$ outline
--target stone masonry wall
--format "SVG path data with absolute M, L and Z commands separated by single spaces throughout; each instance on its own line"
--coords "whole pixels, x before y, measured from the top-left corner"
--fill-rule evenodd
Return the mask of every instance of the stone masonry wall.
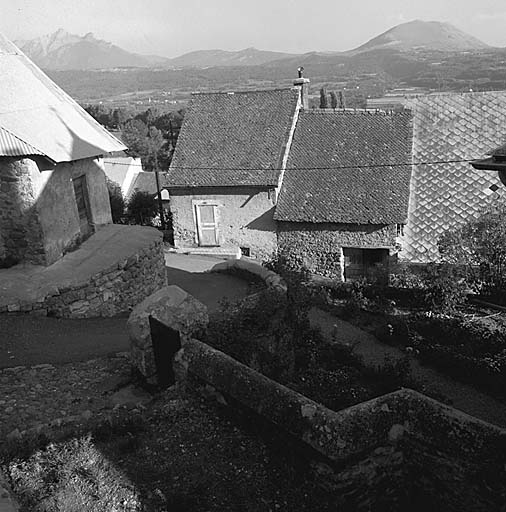
M 198 243 L 195 213 L 195 201 L 201 201 L 205 200 L 218 205 L 217 210 L 217 220 L 219 232 L 220 247 L 229 248 L 246 247 L 250 248 L 250 256 L 261 260 L 270 258 L 276 250 L 276 225 L 273 219 L 275 195 L 274 189 L 270 191 L 256 188 L 241 187 L 218 187 L 211 189 L 174 189 L 170 191 L 170 206 L 173 217 L 174 241 L 177 248 L 190 248 L 197 247 Z
M 174 367 L 179 383 L 203 389 L 206 396 L 214 396 L 220 403 L 239 410 L 245 408 L 280 429 L 282 439 L 288 437 L 314 451 L 308 457 L 310 466 L 316 474 L 316 482 L 334 496 L 343 510 L 365 511 L 378 510 L 411 510 L 480 511 L 503 510 L 506 494 L 506 431 L 453 409 L 412 390 L 403 389 L 337 412 L 333 411 L 278 383 L 199 341 L 189 339 L 175 358 Z
M 160 238 L 140 251 L 114 264 L 94 275 L 87 281 L 63 288 L 55 289 L 45 297 L 39 298 L 37 302 L 14 303 L 0 308 L 0 313 L 27 313 L 45 316 L 52 316 L 68 318 L 101 317 L 109 317 L 130 310 L 148 296 L 166 284 L 166 278 L 162 239 L 160 233 Z
M 311 273 L 327 277 L 342 279 L 343 265 L 342 247 L 379 248 L 390 248 L 391 254 L 395 251 L 396 243 L 396 225 L 365 225 L 324 223 L 320 224 L 279 222 L 277 233 L 279 250 L 288 250 L 300 261 L 304 264 Z
M 45 263 L 42 230 L 37 211 L 35 207 L 37 192 L 33 186 L 31 177 L 34 172 L 38 172 L 38 168 L 34 160 L 27 158 L 0 158 L 0 267 L 22 261 L 26 258 L 30 259 L 36 263 Z
M 39 158 L 11 158 L 1 157 L 0 162 L 0 263 L 8 261 L 26 261 L 37 264 L 49 265 L 56 261 L 70 248 L 74 247 L 80 240 L 80 225 L 72 179 L 81 176 L 86 176 L 91 219 L 92 224 L 96 227 L 112 222 L 109 200 L 102 160 L 97 158 L 90 158 L 69 162 L 62 162 L 53 167 Z

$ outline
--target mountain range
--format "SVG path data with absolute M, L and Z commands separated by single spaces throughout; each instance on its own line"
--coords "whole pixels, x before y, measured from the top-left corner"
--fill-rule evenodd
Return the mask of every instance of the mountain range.
M 83 36 L 71 34 L 62 29 L 54 33 L 36 39 L 24 41 L 15 41 L 18 47 L 41 67 L 50 70 L 70 70 L 107 69 L 123 67 L 175 69 L 192 68 L 260 66 L 274 63 L 320 59 L 324 61 L 329 58 L 346 58 L 380 50 L 391 50 L 397 52 L 429 51 L 452 52 L 492 50 L 493 48 L 472 36 L 447 23 L 416 20 L 398 25 L 352 50 L 345 52 L 313 52 L 301 55 L 279 52 L 266 51 L 250 48 L 238 51 L 210 50 L 194 51 L 172 59 L 158 56 L 131 53 L 109 42 L 95 38 L 91 32 Z

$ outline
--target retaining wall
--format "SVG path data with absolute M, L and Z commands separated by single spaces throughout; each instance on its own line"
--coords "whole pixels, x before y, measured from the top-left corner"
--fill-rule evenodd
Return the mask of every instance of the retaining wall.
M 503 510 L 506 494 L 506 431 L 460 412 L 409 389 L 400 390 L 337 412 L 331 410 L 262 375 L 222 353 L 196 340 L 191 340 L 184 343 L 173 364 L 180 383 L 205 385 L 208 396 L 210 386 L 221 403 L 244 407 L 313 451 L 318 456 L 309 461 L 320 485 L 335 496 L 336 502 L 346 510 L 417 510 L 480 511 Z
M 56 284 L 50 291 L 35 300 L 17 301 L 0 307 L 0 313 L 26 313 L 44 316 L 51 316 L 67 318 L 108 317 L 127 312 L 154 292 L 165 285 L 166 279 L 162 237 L 161 233 L 149 244 L 130 255 L 92 275 L 83 281 L 60 287 Z

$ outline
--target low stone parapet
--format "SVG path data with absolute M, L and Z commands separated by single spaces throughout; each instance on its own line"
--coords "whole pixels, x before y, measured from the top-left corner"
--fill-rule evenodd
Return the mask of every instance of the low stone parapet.
M 316 455 L 310 462 L 320 485 L 333 494 L 346 510 L 420 510 L 479 511 L 500 510 L 506 501 L 506 431 L 453 409 L 412 390 L 403 389 L 337 412 L 329 409 L 243 365 L 227 355 L 195 340 L 185 342 L 173 363 L 180 382 L 203 388 L 207 396 L 215 396 L 222 403 L 234 407 L 240 406 L 276 426 L 281 432 L 312 450 Z M 417 496 L 417 503 L 412 503 L 413 496 Z
M 226 260 L 215 265 L 209 270 L 210 272 L 235 273 L 242 273 L 249 274 L 254 277 L 263 281 L 267 287 L 271 287 L 279 291 L 286 293 L 287 287 L 283 279 L 276 273 L 267 269 L 257 262 L 256 262 L 242 258 L 240 259 Z
M 82 248 L 66 256 L 51 267 L 43 267 L 34 271 L 31 286 L 26 286 L 26 295 L 13 290 L 12 297 L 0 297 L 0 314 L 5 313 L 17 314 L 24 313 L 65 318 L 108 317 L 129 311 L 146 297 L 166 284 L 165 263 L 163 249 L 162 233 L 155 229 L 136 226 L 124 226 L 110 225 L 98 234 L 105 239 L 98 242 L 91 239 L 83 244 Z M 126 243 L 114 252 L 115 241 L 119 236 L 135 238 L 131 244 Z M 14 282 L 17 277 L 15 268 L 2 271 L 1 279 L 6 282 L 12 273 Z M 91 245 L 93 250 L 86 250 Z

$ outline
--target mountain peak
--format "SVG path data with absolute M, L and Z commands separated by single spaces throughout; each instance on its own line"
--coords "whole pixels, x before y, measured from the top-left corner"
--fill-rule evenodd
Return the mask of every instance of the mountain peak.
M 436 21 L 413 20 L 408 22 L 395 26 L 352 51 L 353 52 L 369 51 L 374 49 L 391 48 L 402 50 L 422 49 L 445 51 L 460 51 L 477 50 L 489 48 L 489 46 L 476 38 L 462 31 L 449 23 Z
M 155 62 L 157 66 L 166 63 L 167 58 L 143 56 L 128 52 L 113 44 L 96 38 L 93 33 L 89 32 L 83 36 L 72 34 L 61 28 L 55 32 L 29 41 L 20 41 L 16 43 L 24 53 L 42 68 L 51 69 L 94 69 L 124 67 L 151 67 Z

